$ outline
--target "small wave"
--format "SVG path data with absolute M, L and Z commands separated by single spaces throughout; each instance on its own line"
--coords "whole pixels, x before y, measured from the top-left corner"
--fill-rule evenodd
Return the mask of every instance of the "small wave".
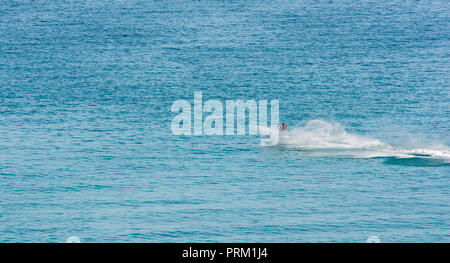
M 345 128 L 338 123 L 333 123 L 322 120 L 312 120 L 302 127 L 295 127 L 286 131 L 278 131 L 273 128 L 261 127 L 258 128 L 262 146 L 276 146 L 285 148 L 296 149 L 304 155 L 312 157 L 335 157 L 358 158 L 388 158 L 391 163 L 405 164 L 410 163 L 421 165 L 450 165 L 450 150 L 447 146 L 442 146 L 438 149 L 408 148 L 398 148 L 374 138 L 369 137 L 347 132 Z M 279 138 L 275 138 L 279 133 Z

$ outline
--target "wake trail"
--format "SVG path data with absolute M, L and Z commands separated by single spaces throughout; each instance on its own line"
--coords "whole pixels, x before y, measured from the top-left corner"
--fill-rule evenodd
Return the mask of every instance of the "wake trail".
M 450 165 L 450 149 L 446 146 L 440 146 L 439 148 L 407 147 L 394 147 L 389 144 L 373 138 L 352 133 L 347 132 L 345 128 L 338 123 L 333 123 L 322 120 L 312 120 L 302 127 L 297 127 L 284 131 L 276 131 L 277 128 L 258 127 L 258 132 L 261 137 L 261 146 L 276 146 L 285 148 L 296 149 L 304 155 L 312 157 L 336 157 L 359 158 L 388 158 L 418 160 L 422 164 L 426 164 L 425 160 L 429 160 L 431 164 Z M 279 133 L 278 140 L 275 136 Z

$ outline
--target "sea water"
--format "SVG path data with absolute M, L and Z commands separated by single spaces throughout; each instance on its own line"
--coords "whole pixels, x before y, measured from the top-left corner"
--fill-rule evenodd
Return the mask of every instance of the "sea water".
M 450 114 L 450 8 L 446 0 L 410 1 L 277 0 L 273 1 L 110 1 L 90 0 L 42 1 L 3 1 L 0 7 L 0 242 L 65 242 L 68 237 L 78 237 L 81 242 L 365 242 L 369 236 L 377 236 L 381 242 L 450 242 L 449 148 Z M 172 133 L 172 102 L 182 99 L 192 101 L 195 92 L 202 92 L 204 100 L 279 100 L 280 121 L 289 126 L 277 145 L 269 144 L 265 136 L 179 136 Z

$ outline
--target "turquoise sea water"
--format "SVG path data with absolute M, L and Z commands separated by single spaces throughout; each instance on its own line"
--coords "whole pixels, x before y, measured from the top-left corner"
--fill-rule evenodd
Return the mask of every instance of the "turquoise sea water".
M 50 1 L 2 1 L 0 8 L 0 242 L 65 242 L 69 236 L 78 236 L 82 242 L 365 242 L 368 236 L 378 236 L 382 242 L 450 242 L 450 147 L 450 8 L 447 1 L 345 1 L 341 0 L 263 1 Z M 202 91 L 204 100 L 267 99 L 280 100 L 280 120 L 288 124 L 289 139 L 274 147 L 263 146 L 258 136 L 175 136 L 170 129 L 173 114 L 170 110 L 173 101 L 181 99 L 192 101 L 195 91 Z

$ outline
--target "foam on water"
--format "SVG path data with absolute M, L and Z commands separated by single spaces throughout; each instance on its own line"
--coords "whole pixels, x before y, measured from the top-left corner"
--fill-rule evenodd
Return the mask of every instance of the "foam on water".
M 422 165 L 424 160 L 429 159 L 434 164 L 438 163 L 441 164 L 450 164 L 450 148 L 442 145 L 438 148 L 420 148 L 394 147 L 389 144 L 376 139 L 348 132 L 341 124 L 329 122 L 324 120 L 310 120 L 305 126 L 299 127 L 295 127 L 289 130 L 280 132 L 278 143 L 275 137 L 276 135 L 275 128 L 258 127 L 259 133 L 262 137 L 261 142 L 261 146 L 277 146 L 287 148 L 296 149 L 304 155 L 312 157 L 336 157 L 359 158 L 384 158 L 407 159 L 415 160 L 420 159 Z

